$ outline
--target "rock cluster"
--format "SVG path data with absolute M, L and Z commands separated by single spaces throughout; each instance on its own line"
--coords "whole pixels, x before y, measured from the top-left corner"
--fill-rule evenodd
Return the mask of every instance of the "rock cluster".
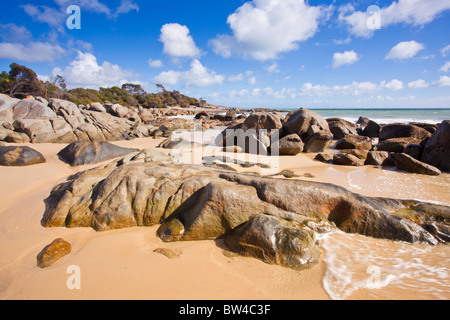
M 380 166 L 394 166 L 403 171 L 420 174 L 433 175 L 438 175 L 443 171 L 450 172 L 450 121 L 445 121 L 438 125 L 415 123 L 407 124 L 399 123 L 380 125 L 369 119 L 360 119 L 356 125 L 356 134 L 353 126 L 345 120 L 334 118 L 327 119 L 337 141 L 334 145 L 332 150 L 320 153 L 316 156 L 316 160 L 340 165 L 353 166 L 371 165 Z M 332 151 L 338 150 L 337 155 Z
M 0 141 L 15 143 L 70 143 L 76 141 L 116 141 L 153 136 L 157 135 L 157 130 L 161 130 L 161 135 L 177 129 L 189 129 L 194 128 L 194 121 L 183 119 L 174 119 L 169 117 L 189 114 L 195 116 L 195 111 L 172 109 L 155 109 L 129 108 L 116 104 L 108 104 L 92 103 L 86 106 L 82 105 L 78 106 L 69 101 L 57 99 L 46 99 L 39 97 L 31 97 L 21 100 L 0 94 Z M 204 127 L 209 128 L 218 125 L 228 125 L 238 117 L 231 113 L 227 117 L 205 121 Z
M 284 119 L 280 113 L 276 112 L 256 112 L 247 117 L 244 122 L 229 127 L 218 136 L 215 142 L 220 147 L 226 147 L 237 146 L 248 153 L 288 155 L 295 155 L 302 152 L 310 153 L 323 151 L 331 145 L 333 139 L 333 135 L 330 130 L 327 122 L 323 117 L 309 110 L 303 108 L 296 111 L 289 113 Z

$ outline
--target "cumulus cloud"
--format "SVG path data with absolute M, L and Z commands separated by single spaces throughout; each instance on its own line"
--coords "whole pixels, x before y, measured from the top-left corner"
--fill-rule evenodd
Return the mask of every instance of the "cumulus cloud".
M 31 33 L 26 27 L 17 25 L 12 23 L 8 23 L 10 24 L 0 24 L 0 38 L 2 38 L 4 42 L 18 43 L 22 43 L 31 39 L 32 38 L 32 34 Z
M 217 84 L 221 84 L 225 80 L 225 76 L 216 74 L 216 72 L 210 70 L 203 66 L 199 60 L 196 59 L 191 62 L 190 69 L 186 71 L 176 71 L 172 70 L 163 72 L 153 78 L 153 83 L 160 83 L 166 85 L 178 85 L 182 84 L 187 88 L 199 88 L 208 87 Z
M 450 69 L 450 61 L 447 61 L 440 69 L 441 72 L 448 72 Z
M 405 88 L 403 82 L 397 79 L 394 79 L 389 82 L 384 81 L 381 83 L 381 87 L 395 91 L 401 90 Z
M 228 79 L 229 82 L 235 82 L 242 81 L 244 79 L 244 75 L 241 73 L 242 74 L 233 75 L 229 76 Z
M 420 51 L 426 48 L 425 47 L 424 45 L 415 41 L 404 41 L 406 42 L 401 42 L 394 46 L 386 56 L 385 59 L 390 60 L 402 60 L 411 58 L 415 56 Z
M 159 68 L 163 67 L 163 64 L 161 60 L 157 60 L 149 59 L 148 62 L 150 68 Z
M 196 45 L 193 39 L 187 26 L 181 25 L 177 23 L 171 23 L 169 24 L 165 24 L 161 29 L 161 34 L 159 40 L 163 43 L 164 47 L 164 53 L 165 53 L 174 58 L 180 58 L 184 57 L 193 58 L 197 58 L 201 55 L 201 51 Z
M 449 52 L 450 54 L 450 45 L 447 45 L 447 46 L 442 49 L 441 48 L 441 53 L 443 57 L 446 57 Z
M 342 53 L 335 53 L 333 56 L 333 68 L 337 68 L 342 66 L 345 65 L 349 65 L 353 64 L 359 60 L 358 54 L 354 51 L 350 51 L 346 51 Z
M 409 88 L 420 89 L 429 87 L 429 84 L 424 80 L 422 79 L 421 79 L 408 83 L 408 86 Z
M 67 16 L 67 8 L 72 5 L 77 5 L 83 10 L 94 13 L 103 14 L 110 19 L 116 19 L 121 15 L 126 14 L 132 11 L 139 11 L 139 6 L 132 0 L 121 0 L 120 5 L 115 8 L 110 8 L 105 4 L 97 0 L 54 0 L 56 7 L 28 4 L 21 6 L 24 10 L 33 20 L 47 24 L 51 27 L 60 32 L 65 31 Z
M 0 59 L 11 59 L 19 61 L 28 62 L 32 63 L 35 62 L 51 62 L 56 60 L 62 57 L 66 51 L 58 45 L 46 42 L 31 42 L 26 44 L 18 43 L 12 43 L 4 42 L 0 44 Z
M 433 86 L 441 87 L 445 87 L 450 86 L 450 77 L 448 76 L 442 76 L 441 75 L 440 80 L 433 82 Z
M 105 61 L 100 65 L 94 55 L 90 53 L 84 53 L 79 51 L 77 56 L 65 69 L 55 68 L 53 71 L 53 75 L 60 75 L 65 78 L 67 86 L 70 88 L 74 88 L 78 87 L 98 89 L 100 87 L 107 87 L 116 86 L 128 82 L 127 80 L 138 77 L 131 72 L 121 69 L 118 65 Z
M 380 12 L 381 22 L 381 27 L 385 28 L 389 26 L 402 23 L 414 26 L 423 26 L 431 22 L 440 16 L 444 12 L 450 9 L 450 0 L 399 0 L 397 1 L 393 1 L 388 7 L 382 8 Z M 352 5 L 347 5 L 340 8 L 339 21 L 347 26 L 350 33 L 356 36 L 367 38 L 373 36 L 374 30 L 367 28 L 367 19 L 369 18 L 369 14 L 365 11 L 357 11 Z
M 280 71 L 278 67 L 278 63 L 276 62 L 274 62 L 274 63 L 264 68 L 264 69 L 270 73 L 279 73 Z
M 297 49 L 300 42 L 304 41 L 314 36 L 318 29 L 320 20 L 326 16 L 327 8 L 323 6 L 310 6 L 305 0 L 253 0 L 246 3 L 240 7 L 232 14 L 228 17 L 227 21 L 232 32 L 232 35 L 219 35 L 210 41 L 213 51 L 217 54 L 227 58 L 235 54 L 262 61 L 276 59 L 280 53 L 291 51 Z

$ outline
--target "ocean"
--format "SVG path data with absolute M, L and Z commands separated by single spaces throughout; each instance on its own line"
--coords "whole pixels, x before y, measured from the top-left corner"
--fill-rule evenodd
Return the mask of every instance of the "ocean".
M 445 120 L 450 120 L 450 108 L 433 109 L 429 108 L 413 109 L 375 109 L 360 108 L 356 109 L 309 109 L 326 118 L 341 118 L 355 123 L 360 117 L 365 117 L 380 124 L 386 124 L 400 122 L 404 123 L 417 122 L 435 124 L 440 123 Z M 292 110 L 286 110 L 286 114 Z

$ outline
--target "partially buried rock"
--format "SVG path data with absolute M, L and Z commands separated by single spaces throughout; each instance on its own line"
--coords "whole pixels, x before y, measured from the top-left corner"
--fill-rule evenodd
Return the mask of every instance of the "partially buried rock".
M 260 259 L 269 264 L 276 264 L 298 270 L 301 270 L 309 267 L 316 262 L 319 255 L 319 249 L 317 245 L 314 232 L 291 222 L 276 217 L 263 215 L 258 215 L 237 228 L 225 238 L 225 243 L 229 249 L 236 253 Z
M 0 166 L 27 166 L 45 163 L 46 161 L 42 154 L 32 148 L 26 147 L 4 146 L 0 146 Z
M 63 239 L 58 239 L 54 240 L 51 244 L 47 246 L 38 254 L 37 259 L 37 265 L 41 268 L 45 268 L 49 267 L 62 258 L 67 255 L 71 253 L 71 246 L 68 242 Z
M 440 170 L 432 166 L 417 160 L 406 154 L 402 153 L 400 154 L 395 154 L 394 159 L 395 164 L 398 169 L 407 171 L 413 173 L 436 176 L 441 174 Z
M 160 254 L 170 259 L 174 259 L 179 257 L 179 254 L 173 250 L 166 248 L 158 248 L 153 251 L 154 252 Z
M 120 147 L 110 143 L 102 141 L 88 142 L 80 141 L 72 143 L 58 153 L 59 158 L 72 166 L 77 166 L 96 163 L 120 157 L 140 150 Z
M 338 153 L 340 154 L 336 154 L 333 158 L 333 163 L 338 165 L 351 166 L 363 166 L 365 161 L 361 159 L 356 156 L 349 153 Z

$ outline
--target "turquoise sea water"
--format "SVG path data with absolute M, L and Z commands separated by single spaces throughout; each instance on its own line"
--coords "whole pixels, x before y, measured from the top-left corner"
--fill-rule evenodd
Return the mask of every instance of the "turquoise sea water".
M 450 120 L 450 108 L 442 109 L 432 109 L 428 108 L 416 109 L 371 109 L 362 108 L 358 109 L 310 109 L 319 114 L 325 118 L 333 118 L 335 117 L 344 119 L 355 123 L 361 116 L 366 117 L 380 124 L 400 122 L 406 123 L 413 122 L 433 123 L 432 124 L 440 123 L 445 120 Z M 286 113 L 292 111 L 294 110 L 286 110 Z

